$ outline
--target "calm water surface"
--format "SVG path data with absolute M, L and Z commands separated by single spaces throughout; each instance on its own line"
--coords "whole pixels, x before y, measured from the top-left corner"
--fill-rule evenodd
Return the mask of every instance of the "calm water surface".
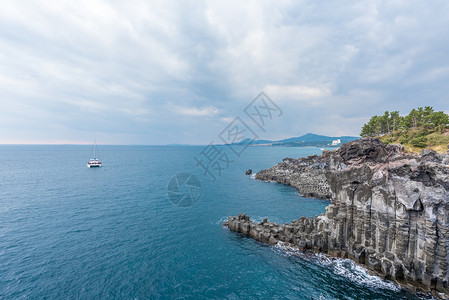
M 415 299 L 392 284 L 368 275 L 363 269 L 346 260 L 328 260 L 322 256 L 295 255 L 281 249 L 261 244 L 224 229 L 221 224 L 230 215 L 245 213 L 256 219 L 268 218 L 278 222 L 286 222 L 304 216 L 313 216 L 323 213 L 328 201 L 300 197 L 294 188 L 272 183 L 261 182 L 244 175 L 244 171 L 250 168 L 256 171 L 273 165 L 286 157 L 299 157 L 322 152 L 316 148 L 248 148 L 240 158 L 236 158 L 215 182 L 202 175 L 193 158 L 204 148 L 197 146 L 99 146 L 99 156 L 104 165 L 99 169 L 88 169 L 85 164 L 91 151 L 89 146 L 0 146 L 0 299 L 97 299 L 101 298 L 146 299 L 343 299 Z M 166 187 L 172 176 L 182 172 L 195 173 L 201 181 L 203 191 L 201 199 L 192 207 L 175 206 L 167 197 Z

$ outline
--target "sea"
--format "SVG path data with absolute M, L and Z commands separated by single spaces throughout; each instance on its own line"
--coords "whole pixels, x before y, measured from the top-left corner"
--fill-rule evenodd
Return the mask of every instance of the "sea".
M 92 152 L 92 146 L 74 145 L 1 145 L 0 150 L 0 299 L 417 299 L 416 295 L 408 293 L 392 283 L 371 275 L 363 268 L 347 260 L 294 252 L 280 245 L 269 246 L 230 231 L 221 224 L 230 216 L 245 213 L 255 220 L 267 219 L 280 223 L 289 222 L 302 216 L 313 217 L 323 213 L 329 201 L 302 197 L 294 188 L 276 183 L 260 181 L 244 174 L 249 168 L 255 172 L 272 166 L 286 157 L 296 158 L 321 153 L 320 148 L 288 147 L 252 147 L 236 149 L 226 146 L 97 146 L 97 155 L 104 165 L 100 168 L 87 168 L 86 164 Z

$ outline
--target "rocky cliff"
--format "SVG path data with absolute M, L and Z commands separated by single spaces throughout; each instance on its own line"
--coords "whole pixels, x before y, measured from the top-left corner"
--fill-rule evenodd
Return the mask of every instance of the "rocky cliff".
M 336 257 L 348 257 L 389 278 L 409 287 L 441 292 L 449 294 L 449 154 L 438 154 L 432 151 L 424 151 L 419 155 L 405 153 L 401 145 L 385 145 L 378 139 L 367 138 L 342 145 L 340 149 L 333 151 L 325 151 L 322 155 L 298 159 L 287 159 L 270 169 L 259 172 L 255 177 L 264 180 L 271 180 L 296 187 L 304 195 L 332 200 L 324 214 L 315 218 L 300 218 L 292 222 L 281 225 L 269 222 L 253 223 L 246 214 L 231 218 L 224 224 L 232 230 L 249 236 L 259 241 L 274 244 L 281 241 L 304 250 L 310 249 L 323 252 Z

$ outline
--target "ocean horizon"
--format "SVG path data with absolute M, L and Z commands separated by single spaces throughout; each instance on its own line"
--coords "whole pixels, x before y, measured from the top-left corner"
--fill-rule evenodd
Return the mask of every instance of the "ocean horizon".
M 194 159 L 204 150 L 204 146 L 99 146 L 97 156 L 103 163 L 102 168 L 88 169 L 86 163 L 90 156 L 91 146 L 73 145 L 0 145 L 0 171 L 1 177 L 0 206 L 0 298 L 5 299 L 87 299 L 110 298 L 143 299 L 269 299 L 416 299 L 416 295 L 408 293 L 392 283 L 371 275 L 363 268 L 348 260 L 296 252 L 279 246 L 269 246 L 231 232 L 221 225 L 228 217 L 240 213 L 247 213 L 257 220 L 266 218 L 279 223 L 289 222 L 302 216 L 311 217 L 322 214 L 330 201 L 303 197 L 294 188 L 274 183 L 260 181 L 244 174 L 249 168 L 255 172 L 272 166 L 286 157 L 301 157 L 321 153 L 320 148 L 250 147 L 239 157 L 233 157 L 227 169 L 214 179 L 206 175 Z M 185 207 L 177 205 L 170 199 L 167 189 L 173 177 L 181 173 L 188 173 L 199 179 L 202 194 L 192 205 Z

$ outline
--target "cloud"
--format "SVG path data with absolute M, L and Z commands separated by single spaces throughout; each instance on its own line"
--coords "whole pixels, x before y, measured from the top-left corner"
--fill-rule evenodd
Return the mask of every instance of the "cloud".
M 221 120 L 221 121 L 225 123 L 230 123 L 234 121 L 235 119 L 236 118 L 227 117 L 223 117 L 219 119 Z
M 326 87 L 321 88 L 304 86 L 296 85 L 288 85 L 284 86 L 276 85 L 268 85 L 264 90 L 273 97 L 280 98 L 286 98 L 293 99 L 291 98 L 302 100 L 300 99 L 320 98 L 331 95 L 330 89 Z
M 272 137 L 299 135 L 306 132 L 357 134 L 364 119 L 389 109 L 407 112 L 414 106 L 430 105 L 439 110 L 448 110 L 449 51 L 445 37 L 449 35 L 449 4 L 444 1 L 429 3 L 410 1 L 311 2 L 307 1 L 216 1 L 194 2 L 136 0 L 132 3 L 104 1 L 11 1 L 1 4 L 0 17 L 0 142 L 5 141 L 83 141 L 95 131 L 109 143 L 209 143 L 229 116 L 240 116 L 245 106 L 263 90 L 285 111 L 281 121 L 274 123 L 266 134 Z
M 198 117 L 209 116 L 213 116 L 219 113 L 219 110 L 215 107 L 212 106 L 208 107 L 199 108 L 193 107 L 184 107 L 174 106 L 173 108 L 176 113 L 181 115 L 188 116 Z

